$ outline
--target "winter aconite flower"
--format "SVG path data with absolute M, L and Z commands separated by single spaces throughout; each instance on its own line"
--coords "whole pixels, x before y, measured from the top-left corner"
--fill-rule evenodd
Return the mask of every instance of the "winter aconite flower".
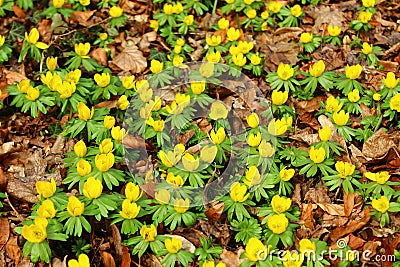
M 30 86 L 27 90 L 25 98 L 31 101 L 35 101 L 38 97 L 39 99 L 40 93 L 39 89 L 31 87 Z
M 282 7 L 282 3 L 277 1 L 271 1 L 268 5 L 268 9 L 274 13 L 276 14 L 277 13 L 281 10 Z
M 309 70 L 310 74 L 314 77 L 320 77 L 323 73 L 325 70 L 325 64 L 323 60 L 319 60 L 318 62 L 310 66 Z
M 93 177 L 89 177 L 84 184 L 83 190 L 83 194 L 89 199 L 95 199 L 99 197 L 100 197 L 101 194 L 103 189 L 103 186 L 101 181 L 96 179 Z
M 107 115 L 107 116 L 104 117 L 104 127 L 108 129 L 109 131 L 113 126 L 114 128 L 115 122 L 115 118 L 112 116 Z
M 242 53 L 238 53 L 240 54 L 234 55 L 232 56 L 232 60 L 235 65 L 241 67 L 245 65 L 247 60 L 247 59 Z
M 365 173 L 365 177 L 382 185 L 386 183 L 389 180 L 390 176 L 390 175 L 388 171 L 382 171 L 377 173 L 367 172 Z
M 273 119 L 268 125 L 268 133 L 272 135 L 277 136 L 284 134 L 287 130 L 288 129 L 288 125 L 286 120 L 287 119 L 283 118 L 279 120 Z
M 74 49 L 75 47 L 75 53 L 82 57 L 83 58 L 89 58 L 89 56 L 87 56 L 90 50 L 90 43 L 84 43 L 86 44 L 80 43 L 79 44 L 75 44 Z
M 268 255 L 268 250 L 260 240 L 254 237 L 253 237 L 251 238 L 250 238 L 246 246 L 245 250 L 245 254 L 247 258 L 251 261 L 256 262 L 267 257 Z
M 226 18 L 220 18 L 222 19 L 218 20 L 218 27 L 222 30 L 224 30 L 228 28 L 229 26 L 229 20 L 225 19 Z
M 372 207 L 376 210 L 382 213 L 386 213 L 390 206 L 390 203 L 387 197 L 385 196 L 381 196 L 380 199 L 373 199 L 372 202 Z
M 246 173 L 244 182 L 248 187 L 260 184 L 262 180 L 262 178 L 257 167 L 252 165 L 253 166 L 250 166 Z
M 74 196 L 71 196 L 68 198 L 67 211 L 70 215 L 71 216 L 76 217 L 82 215 L 84 211 L 85 206 L 84 205 L 78 198 Z
M 165 246 L 169 253 L 174 254 L 178 253 L 179 251 L 182 247 L 182 240 L 178 238 L 172 237 L 174 238 L 167 238 L 165 241 Z
M 203 93 L 205 90 L 206 86 L 206 82 L 203 80 L 204 81 L 191 82 L 191 89 L 193 93 L 194 94 L 198 95 Z
M 310 158 L 314 163 L 318 164 L 324 161 L 325 159 L 326 153 L 324 148 L 321 148 L 323 147 L 317 149 L 313 146 L 312 146 L 309 153 Z
M 252 134 L 254 133 L 249 134 L 247 141 L 248 145 L 252 147 L 256 147 L 259 146 L 259 145 L 261 141 L 262 137 L 260 132 L 256 133 L 258 134 Z
M 210 131 L 210 138 L 213 143 L 217 145 L 222 143 L 225 140 L 226 136 L 225 129 L 221 127 L 221 128 L 218 129 L 216 133 L 214 130 L 214 129 Z
M 125 129 L 120 127 L 121 126 L 114 126 L 116 127 L 112 127 L 111 131 L 111 135 L 113 139 L 117 141 L 121 141 L 127 134 L 127 133 Z
M 141 235 L 145 242 L 150 242 L 154 241 L 156 236 L 157 236 L 157 231 L 156 227 L 152 224 L 148 227 L 145 225 L 143 225 L 140 231 L 140 235 Z
M 400 112 L 400 95 L 399 93 L 395 95 L 390 99 L 390 108 L 391 110 L 395 110 L 399 112 Z
M 333 115 L 333 119 L 335 123 L 339 126 L 343 126 L 346 125 L 349 119 L 349 113 L 347 113 L 343 110 L 339 111 L 341 112 L 335 112 Z
M 360 99 L 359 90 L 357 89 L 355 89 L 349 93 L 348 96 L 349 101 L 354 103 L 359 101 Z
M 217 46 L 222 42 L 222 38 L 223 37 L 214 35 L 210 37 L 207 37 L 206 39 L 206 43 L 210 46 L 212 47 Z
M 369 7 L 374 7 L 376 0 L 362 0 L 362 2 L 363 6 L 368 8 Z
M 166 182 L 171 185 L 174 189 L 176 189 L 184 184 L 184 182 L 183 178 L 179 175 L 174 175 L 174 173 L 170 172 L 169 172 L 166 178 Z
M 105 87 L 109 85 L 110 81 L 110 74 L 108 73 L 104 73 L 100 74 L 96 73 L 94 76 L 94 79 L 98 86 L 101 87 Z
M 39 217 L 34 219 L 34 224 L 29 225 L 24 225 L 22 228 L 22 234 L 25 239 L 32 243 L 40 243 L 46 239 L 47 235 L 46 229 L 48 224 L 47 218 L 43 218 Z
M 259 155 L 262 157 L 267 158 L 273 156 L 275 152 L 275 150 L 271 143 L 266 141 L 267 140 L 262 140 L 259 146 L 258 145 Z
M 329 141 L 332 136 L 332 132 L 330 127 L 327 125 L 322 128 L 318 130 L 318 134 L 321 141 L 325 142 Z
M 260 57 L 256 54 L 252 54 L 250 58 L 251 64 L 257 66 L 255 65 L 259 65 L 261 62 L 261 57 Z
M 200 154 L 200 159 L 205 162 L 210 163 L 214 160 L 218 151 L 218 149 L 216 146 L 212 145 L 213 146 L 206 146 L 201 149 Z
M 341 32 L 341 28 L 335 25 L 336 26 L 329 25 L 327 29 L 330 36 L 334 37 L 339 36 Z
M 300 17 L 303 13 L 303 12 L 300 5 L 297 4 L 295 5 L 294 6 L 290 8 L 290 13 L 295 17 Z
M 358 64 L 357 65 L 349 66 L 347 65 L 345 69 L 345 73 L 347 78 L 353 80 L 359 78 L 360 75 L 362 71 L 362 66 Z
M 365 24 L 369 22 L 371 19 L 373 14 L 370 12 L 362 11 L 361 13 L 360 11 L 358 18 L 361 22 Z
M 305 256 L 306 256 L 310 255 L 310 251 L 312 253 L 316 251 L 316 244 L 309 239 L 307 239 L 303 238 L 305 239 L 300 240 L 299 244 L 300 248 L 299 249 L 302 254 L 303 252 Z
M 150 70 L 155 74 L 161 72 L 163 69 L 163 65 L 165 65 L 161 62 L 157 60 L 153 59 L 151 62 Z
M 56 212 L 54 205 L 54 204 L 51 200 L 47 199 L 45 200 L 44 200 L 38 209 L 38 213 L 39 217 L 48 218 L 52 218 L 55 216 Z
M 272 103 L 275 105 L 281 105 L 285 104 L 288 98 L 288 91 L 281 92 L 277 90 L 274 90 L 272 93 L 271 100 L 272 98 Z
M 78 161 L 76 165 L 77 171 L 77 172 L 80 176 L 84 176 L 88 175 L 91 171 L 92 169 L 91 164 L 87 161 L 83 159 L 82 159 Z
M 135 202 L 131 202 L 129 199 L 125 199 L 122 203 L 122 210 L 120 211 L 120 215 L 124 218 L 130 220 L 128 219 L 132 219 L 136 218 L 140 211 L 141 207 L 136 204 Z
M 207 54 L 206 58 L 208 62 L 217 63 L 221 60 L 221 53 L 218 51 L 214 52 L 211 52 Z
M 242 202 L 246 201 L 250 194 L 248 192 L 247 194 L 247 189 L 246 185 L 242 185 L 238 182 L 235 182 L 231 185 L 230 190 L 230 196 L 233 201 L 238 202 Z
M 90 267 L 90 263 L 89 258 L 88 256 L 84 254 L 80 254 L 78 258 L 78 260 L 73 259 L 68 261 L 68 267 Z
M 355 170 L 355 165 L 351 164 L 347 162 L 342 161 L 338 161 L 337 163 L 336 161 L 335 167 L 338 173 L 339 177 L 343 179 L 349 176 L 353 175 L 353 174 Z
M 284 267 L 299 267 L 303 266 L 303 256 L 300 254 L 296 252 L 290 252 L 288 249 L 286 252 L 285 250 L 285 254 L 282 258 L 283 264 Z
M 331 113 L 338 112 L 343 107 L 343 103 L 339 103 L 339 99 L 338 101 L 334 96 L 329 96 L 327 100 L 326 101 L 326 110 Z
M 280 179 L 283 181 L 288 181 L 294 176 L 295 172 L 295 170 L 293 169 L 284 169 L 286 168 L 282 169 L 279 173 Z
M 113 143 L 111 139 L 112 138 L 108 138 L 104 139 L 101 143 L 100 142 L 99 149 L 102 154 L 106 154 L 110 152 L 112 152 L 113 148 Z
M 64 0 L 53 0 L 53 4 L 55 8 L 62 8 L 65 2 Z
M 257 15 L 257 11 L 255 9 L 251 9 L 246 12 L 246 16 L 251 19 L 255 18 Z
M 205 261 L 202 266 L 203 267 L 226 267 L 226 264 L 222 262 L 216 263 L 213 261 Z
M 93 109 L 89 109 L 83 102 L 79 102 L 77 106 L 78 110 L 78 115 L 79 119 L 85 121 L 89 120 L 93 117 L 94 113 L 94 107 L 91 108 Z
M 196 158 L 192 155 L 188 153 L 186 153 L 182 158 L 182 162 L 184 167 L 186 170 L 191 172 L 196 170 L 199 166 L 199 159 L 197 156 Z
M 42 49 L 47 49 L 49 46 L 46 44 L 42 42 L 38 42 L 39 38 L 39 32 L 37 28 L 34 28 L 29 32 L 29 36 L 25 31 L 25 39 L 26 39 L 28 43 L 35 45 L 37 48 Z
M 158 202 L 160 204 L 164 205 L 169 203 L 171 197 L 169 191 L 166 189 L 160 189 L 159 191 L 155 192 L 155 196 L 154 197 Z
M 279 78 L 285 81 L 288 80 L 293 77 L 294 73 L 294 69 L 288 64 L 280 63 L 277 70 L 277 75 L 278 73 Z
M 289 222 L 285 214 L 279 214 L 277 215 L 273 215 L 268 218 L 267 224 L 269 229 L 275 234 L 281 234 L 285 232 L 289 224 Z
M 57 90 L 60 94 L 60 98 L 64 98 L 63 99 L 71 97 L 74 92 L 76 91 L 76 87 L 75 83 L 65 81 L 61 84 L 62 83 L 58 84 L 58 88 Z
M 371 53 L 372 53 L 373 49 L 373 45 L 372 44 L 370 45 L 366 42 L 364 42 L 362 46 L 362 53 L 366 55 L 367 55 Z
M 107 172 L 114 164 L 115 159 L 113 153 L 110 153 L 106 154 L 100 154 L 96 155 L 95 160 L 95 164 L 98 170 L 99 170 L 102 172 Z
M 211 106 L 209 117 L 214 120 L 222 119 L 226 119 L 228 115 L 228 111 L 224 104 L 223 104 L 220 102 L 213 102 Z
M 112 8 L 111 6 L 109 13 L 112 18 L 116 18 L 121 17 L 123 13 L 123 9 L 117 6 L 113 6 Z
M 246 117 L 246 120 L 249 125 L 251 128 L 255 128 L 258 127 L 260 119 L 259 121 L 259 119 L 258 115 L 256 113 L 252 112 L 249 116 Z
M 74 150 L 75 154 L 79 157 L 83 157 L 85 156 L 87 152 L 87 148 L 85 142 L 82 140 L 78 141 L 74 146 Z
M 46 198 L 53 196 L 56 191 L 56 183 L 54 179 L 55 178 L 51 178 L 50 182 L 44 181 L 37 181 L 36 184 L 36 190 L 39 196 L 39 199 L 41 199 L 41 197 Z
M 183 21 L 185 24 L 189 26 L 193 24 L 194 20 L 194 16 L 193 15 L 189 15 L 185 17 Z
M 174 204 L 174 208 L 176 212 L 181 213 L 185 213 L 189 208 L 190 204 L 190 200 L 187 198 L 185 199 L 175 199 Z
M 56 69 L 57 65 L 57 59 L 59 58 L 55 57 L 48 57 L 46 60 L 46 65 L 48 69 L 48 70 L 53 71 Z
M 392 89 L 394 89 L 398 84 L 400 80 L 400 78 L 396 78 L 395 74 L 392 72 L 388 72 L 386 78 L 383 78 L 384 84 L 387 88 Z
M 227 34 L 227 40 L 230 41 L 234 41 L 238 40 L 240 36 L 240 32 L 239 30 L 232 27 L 228 29 Z
M 291 199 L 289 198 L 280 197 L 279 195 L 275 195 L 272 199 L 271 201 L 271 205 L 274 212 L 278 214 L 286 212 L 291 206 Z
M 305 43 L 309 43 L 313 40 L 313 36 L 312 33 L 310 33 L 304 32 L 306 33 L 302 33 L 300 37 L 300 42 Z

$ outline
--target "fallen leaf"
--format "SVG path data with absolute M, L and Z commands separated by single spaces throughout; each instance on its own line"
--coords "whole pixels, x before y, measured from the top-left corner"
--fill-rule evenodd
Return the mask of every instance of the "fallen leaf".
M 370 219 L 369 213 L 371 209 L 367 208 L 369 209 L 364 210 L 363 217 L 359 219 L 352 220 L 348 225 L 340 227 L 338 227 L 334 229 L 330 237 L 333 242 L 335 242 L 341 237 L 354 232 L 365 226 Z
M 358 249 L 363 246 L 366 242 L 365 240 L 359 237 L 355 236 L 352 234 L 350 234 L 348 244 L 352 250 Z
M 0 192 L 4 192 L 6 190 L 7 182 L 7 177 L 3 170 L 1 166 L 0 167 Z
M 7 218 L 1 217 L 0 218 L 0 249 L 1 251 L 6 244 L 9 238 L 10 230 L 10 226 Z
M 121 258 L 121 267 L 130 267 L 131 265 L 131 258 L 130 253 L 128 247 L 124 246 L 122 246 L 123 250 L 123 252 Z
M 5 246 L 5 250 L 8 257 L 13 260 L 13 262 L 15 265 L 16 267 L 22 260 L 22 253 L 19 245 L 18 244 L 18 236 L 11 236 Z
M 24 19 L 26 16 L 25 12 L 19 7 L 15 5 L 13 6 L 12 7 L 12 8 L 15 14 L 18 18 Z
M 131 71 L 134 73 L 138 73 L 142 72 L 146 69 L 147 65 L 147 61 L 142 52 L 138 50 L 138 46 L 133 45 L 129 47 L 125 47 L 125 49 L 113 59 L 112 63 L 119 67 L 120 68 L 125 71 Z
M 116 105 L 118 101 L 116 100 L 110 100 L 108 101 L 104 101 L 95 105 L 94 107 L 97 108 L 107 107 L 109 109 L 116 108 Z
M 343 205 L 335 204 L 327 204 L 317 203 L 318 206 L 326 212 L 331 215 L 336 216 L 345 216 L 344 207 Z
M 243 248 L 239 248 L 236 252 L 229 251 L 224 248 L 223 247 L 223 251 L 221 255 L 220 255 L 222 262 L 226 264 L 226 266 L 233 267 L 237 267 L 246 259 L 240 259 L 240 255 L 244 252 L 244 249 Z
M 101 251 L 101 255 L 104 266 L 105 267 L 114 267 L 116 266 L 113 256 L 109 253 L 105 251 Z
M 52 21 L 50 20 L 45 19 L 38 23 L 38 29 L 40 36 L 41 37 L 43 42 L 49 42 L 51 38 L 51 27 Z
M 138 148 L 145 148 L 145 140 L 141 138 L 134 136 L 129 134 L 123 138 L 122 143 L 125 146 L 129 148 L 137 149 Z
M 101 48 L 97 48 L 91 52 L 91 57 L 96 60 L 96 61 L 104 66 L 107 66 L 108 64 L 108 59 L 107 54 L 105 50 L 106 49 Z
M 313 133 L 313 132 L 312 128 L 308 127 L 307 128 L 299 130 L 294 134 L 289 136 L 289 138 L 295 140 L 304 142 L 308 144 L 309 145 L 313 144 L 319 141 L 319 136 L 317 133 Z
M 9 85 L 13 85 L 17 82 L 19 82 L 25 79 L 27 79 L 25 75 L 21 73 L 10 71 L 5 70 L 4 72 L 6 75 L 7 84 Z
M 179 143 L 185 145 L 186 145 L 189 140 L 194 136 L 195 132 L 195 130 L 193 129 L 192 129 L 185 131 L 186 132 L 182 135 L 180 135 Z
M 344 193 L 344 215 L 348 217 L 349 216 L 350 216 L 354 207 L 355 201 L 354 202 L 356 193 L 352 192 L 351 192 L 348 194 Z
M 322 24 L 333 25 L 341 27 L 343 22 L 345 21 L 344 13 L 339 9 L 328 6 L 319 6 L 310 10 L 308 13 L 311 17 L 315 20 L 313 28 L 313 31 L 319 31 Z
M 389 150 L 391 148 L 396 146 L 395 142 L 393 140 L 393 134 L 387 134 L 383 128 L 381 128 L 371 136 L 364 144 L 362 148 L 362 153 L 366 156 L 372 158 L 378 158 L 385 155 Z
M 117 256 L 120 257 L 123 255 L 124 251 L 123 252 L 122 240 L 121 235 L 118 228 L 117 228 L 115 224 L 114 224 L 110 226 L 112 231 L 113 242 Z
M 313 204 L 309 203 L 305 204 L 302 204 L 301 207 L 301 215 L 300 220 L 302 220 L 307 228 L 313 229 L 315 224 L 315 221 L 313 217 Z
M 210 207 L 206 210 L 205 214 L 207 218 L 213 221 L 218 221 L 220 218 L 223 211 L 225 204 L 222 202 L 218 202 L 214 201 L 210 203 Z
M 69 17 L 70 20 L 75 22 L 80 23 L 88 21 L 91 16 L 96 12 L 96 10 L 93 10 L 89 11 L 74 11 Z

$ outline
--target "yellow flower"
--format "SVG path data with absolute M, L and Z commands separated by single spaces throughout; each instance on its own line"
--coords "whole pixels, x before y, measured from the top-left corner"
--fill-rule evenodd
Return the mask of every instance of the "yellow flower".
M 281 92 L 277 90 L 273 90 L 271 98 L 272 98 L 272 103 L 275 105 L 281 105 L 285 104 L 288 98 L 288 91 Z
M 184 58 L 178 55 L 175 55 L 172 62 L 173 62 L 173 66 L 178 67 L 176 66 L 183 67 L 183 63 L 182 65 Z
M 140 233 L 145 242 L 150 242 L 154 241 L 156 236 L 157 236 L 157 230 L 156 228 L 152 223 L 149 228 L 145 225 L 143 225 L 140 231 Z
M 336 26 L 329 25 L 327 29 L 330 36 L 334 37 L 339 36 L 341 32 L 341 28 L 335 25 Z
M 166 178 L 167 183 L 171 185 L 176 189 L 184 184 L 184 182 L 181 176 L 179 175 L 175 175 L 171 172 L 169 172 Z
M 163 69 L 163 63 L 157 60 L 153 59 L 151 62 L 150 70 L 155 74 L 161 72 Z
M 259 155 L 266 158 L 271 156 L 274 155 L 275 151 L 275 150 L 271 144 L 272 143 L 265 141 L 267 140 L 262 140 L 259 146 L 258 145 Z
M 349 79 L 354 79 L 352 80 L 359 78 L 360 75 L 362 71 L 362 66 L 358 64 L 357 65 L 349 66 L 347 65 L 345 70 L 346 76 Z
M 133 184 L 135 183 L 130 182 L 126 185 L 125 190 L 125 194 L 126 198 L 133 202 L 137 201 L 142 195 L 143 193 L 138 185 Z
M 181 214 L 186 212 L 189 208 L 190 204 L 190 200 L 187 198 L 185 199 L 175 199 L 174 204 L 174 208 L 176 212 L 181 213 Z
M 238 40 L 240 36 L 240 32 L 239 30 L 234 28 L 235 27 L 230 27 L 227 32 L 227 40 L 230 41 L 234 41 Z
M 222 119 L 226 119 L 228 115 L 228 111 L 224 104 L 223 104 L 220 102 L 213 102 L 211 106 L 209 117 L 214 120 Z
M 59 88 L 56 90 L 59 92 L 60 96 L 60 98 L 64 98 L 63 99 L 71 97 L 74 92 L 76 91 L 76 87 L 75 83 L 72 83 L 65 81 L 61 84 L 59 84 Z
M 181 158 L 182 154 L 183 151 L 181 151 L 176 147 L 175 146 L 174 151 L 170 151 L 166 153 L 162 150 L 159 153 L 159 157 L 162 163 L 169 168 L 174 166 L 177 162 L 178 163 Z
M 110 74 L 108 73 L 102 73 L 101 75 L 97 73 L 94 75 L 94 79 L 96 83 L 99 87 L 105 87 L 109 85 L 110 83 Z
M 290 252 L 288 249 L 285 254 L 282 258 L 283 264 L 284 267 L 299 267 L 303 266 L 303 258 L 301 254 L 296 252 Z
M 374 93 L 373 96 L 373 100 L 378 101 L 381 99 L 381 95 L 378 93 Z
M 309 70 L 310 74 L 314 77 L 320 77 L 323 73 L 325 70 L 325 64 L 323 60 L 319 60 L 318 62 L 310 66 Z
M 206 146 L 202 148 L 200 152 L 200 159 L 205 162 L 210 163 L 214 160 L 218 151 L 218 148 L 215 146 Z
M 246 54 L 254 48 L 254 43 L 250 41 L 250 42 L 243 41 L 239 41 L 238 43 L 238 47 L 239 53 Z
M 268 9 L 274 13 L 276 14 L 277 13 L 281 10 L 282 6 L 282 4 L 280 2 L 276 1 L 271 1 L 268 6 Z
M 275 234 L 281 234 L 285 232 L 289 224 L 289 222 L 285 214 L 279 214 L 277 215 L 273 215 L 268 218 L 267 224 L 269 229 Z
M 296 4 L 296 5 L 290 8 L 290 10 L 291 14 L 295 17 L 300 17 L 303 13 L 300 5 Z
M 37 48 L 42 49 L 47 49 L 49 46 L 46 44 L 42 42 L 38 42 L 39 36 L 39 31 L 36 29 L 38 28 L 34 28 L 29 32 L 29 36 L 25 31 L 25 39 L 26 39 L 28 43 L 35 45 Z
M 247 5 L 251 5 L 255 0 L 244 0 L 244 3 Z
M 267 20 L 269 17 L 269 12 L 266 10 L 261 13 L 261 17 L 263 20 Z
M 158 21 L 156 20 L 150 20 L 150 28 L 151 28 L 155 31 L 157 31 L 159 27 Z
M 367 172 L 365 173 L 365 177 L 382 185 L 386 183 L 390 178 L 390 176 L 389 172 L 385 171 L 382 171 L 377 173 Z
M 178 14 L 182 13 L 183 11 L 183 6 L 179 1 L 177 4 L 173 5 L 173 13 Z
M 105 115 L 104 122 L 104 127 L 110 130 L 113 126 L 114 128 L 115 122 L 115 118 L 112 116 L 107 115 L 106 117 Z
M 202 81 L 191 82 L 191 89 L 194 94 L 198 95 L 204 92 L 206 87 L 206 83 L 204 80 Z
M 346 125 L 349 119 L 349 113 L 347 113 L 343 110 L 342 109 L 339 113 L 337 112 L 334 113 L 333 116 L 334 121 L 338 126 L 342 126 Z
M 321 141 L 325 142 L 329 141 L 332 136 L 332 132 L 330 127 L 327 125 L 322 128 L 318 130 L 318 134 Z
M 231 4 L 235 2 L 235 0 L 226 0 L 224 1 L 228 4 Z
M 163 205 L 168 204 L 170 200 L 170 194 L 168 190 L 166 189 L 160 189 L 159 191 L 155 192 L 155 198 L 158 202 L 159 203 Z
M 295 170 L 293 169 L 287 169 L 287 171 L 286 168 L 282 169 L 279 173 L 280 179 L 283 181 L 288 181 L 294 176 L 295 172 Z
M 194 16 L 193 15 L 189 15 L 184 18 L 184 23 L 189 26 L 193 24 L 194 20 Z
M 90 0 L 79 0 L 80 4 L 83 6 L 88 6 L 90 4 Z
M 363 47 L 362 49 L 362 53 L 366 55 L 370 54 L 371 52 L 372 54 L 373 47 L 372 43 L 370 46 L 367 42 L 364 42 L 362 46 Z
M 262 137 L 259 131 L 257 134 L 249 134 L 247 141 L 248 145 L 252 147 L 256 147 L 259 146 L 259 145 L 261 141 Z
M 53 0 L 53 4 L 55 8 L 62 8 L 64 4 L 64 0 Z
M 50 182 L 44 181 L 37 181 L 36 184 L 36 190 L 39 195 L 39 199 L 41 199 L 41 197 L 48 198 L 52 196 L 53 196 L 56 191 L 56 183 L 54 179 L 55 178 L 51 178 Z
M 302 33 L 300 37 L 300 42 L 304 43 L 308 43 L 312 42 L 313 38 L 313 37 L 312 33 L 310 33 L 304 32 L 306 33 Z
M 271 205 L 274 212 L 278 214 L 283 213 L 290 209 L 291 205 L 291 200 L 290 198 L 280 197 L 279 195 L 275 195 L 272 199 L 271 201 Z
M 362 0 L 363 6 L 368 8 L 369 7 L 374 7 L 375 3 L 376 0 Z
M 206 59 L 208 62 L 217 63 L 221 60 L 221 55 L 219 51 L 215 51 L 217 52 L 211 52 L 207 54 Z
M 398 92 L 397 94 L 393 96 L 390 100 L 390 108 L 391 110 L 395 110 L 399 112 L 400 112 L 400 95 Z
M 284 134 L 287 130 L 288 129 L 288 125 L 285 119 L 281 119 L 279 120 L 273 119 L 268 125 L 268 131 L 271 135 L 278 136 Z
M 250 194 L 251 193 L 247 193 L 247 189 L 246 185 L 242 185 L 238 182 L 235 182 L 231 185 L 230 190 L 230 196 L 233 201 L 238 202 L 243 202 L 247 200 Z
M 116 127 L 112 127 L 111 132 L 111 136 L 112 136 L 114 140 L 119 141 L 121 141 L 127 134 L 125 129 L 120 127 L 121 126 L 114 126 Z
M 83 157 L 85 156 L 87 152 L 87 148 L 86 145 L 83 140 L 81 140 L 77 142 L 74 146 L 74 150 L 75 154 L 79 157 Z
M 89 56 L 87 56 L 90 50 L 90 43 L 84 43 L 86 44 L 80 43 L 79 44 L 75 44 L 74 49 L 75 47 L 75 53 L 82 57 L 83 58 L 89 58 Z
M 359 101 L 360 99 L 359 90 L 357 89 L 352 90 L 354 91 L 349 92 L 348 97 L 349 101 L 354 103 Z
M 222 262 L 217 263 L 217 264 L 213 261 L 205 261 L 202 266 L 203 267 L 226 267 L 226 264 Z
M 188 153 L 186 153 L 182 158 L 182 162 L 185 169 L 188 171 L 192 172 L 196 170 L 199 166 L 199 158 L 194 158 L 194 156 Z
M 28 241 L 32 243 L 40 243 L 46 239 L 47 235 L 46 228 L 48 224 L 48 223 L 47 219 L 39 217 L 34 219 L 34 224 L 28 225 L 30 226 L 24 225 L 22 228 L 22 234 L 24 238 Z
M 38 209 L 38 213 L 39 217 L 46 218 L 52 218 L 55 216 L 56 212 L 54 205 L 54 204 L 51 200 L 47 199 L 45 200 L 44 200 Z
M 244 181 L 245 184 L 250 187 L 251 186 L 260 184 L 262 180 L 262 178 L 257 167 L 252 165 L 248 169 L 245 176 L 246 178 Z
M 132 219 L 136 218 L 140 211 L 141 207 L 136 204 L 135 202 L 131 202 L 129 199 L 125 199 L 122 203 L 122 210 L 120 211 L 120 215 L 124 218 L 130 220 L 128 219 Z
M 81 76 L 81 70 L 77 69 L 77 70 L 72 71 L 67 74 L 66 73 L 65 79 L 66 81 L 71 82 L 75 82 L 73 83 L 78 84 Z
M 338 161 L 337 163 L 336 161 L 335 167 L 338 173 L 338 176 L 343 179 L 349 176 L 353 175 L 353 174 L 355 170 L 355 165 L 351 164 L 347 162 L 342 161 Z
M 212 47 L 217 46 L 222 42 L 222 38 L 223 37 L 214 35 L 210 37 L 207 37 L 206 39 L 206 43 L 210 46 Z
M 123 9 L 117 6 L 113 6 L 112 8 L 111 6 L 109 13 L 112 18 L 116 18 L 121 17 L 123 13 Z
M 326 110 L 331 113 L 339 112 L 343 105 L 343 103 L 339 103 L 339 99 L 338 101 L 335 97 L 331 95 L 332 96 L 329 96 L 326 102 Z
M 95 160 L 95 164 L 98 169 L 102 172 L 107 172 L 114 164 L 115 159 L 113 153 L 109 153 L 107 154 L 100 154 L 96 155 Z
M 17 86 L 18 90 L 22 93 L 26 93 L 28 89 L 29 88 L 31 87 L 30 82 L 30 80 L 26 79 L 22 80 Z
M 301 239 L 299 243 L 300 249 L 299 247 L 300 252 L 304 254 L 304 255 L 308 257 L 310 254 L 315 253 L 316 249 L 316 244 L 310 240 L 308 239 Z
M 400 78 L 396 78 L 395 74 L 392 72 L 388 72 L 386 78 L 383 78 L 384 84 L 387 88 L 392 89 L 394 89 L 398 84 L 400 80 Z
M 90 267 L 90 263 L 89 258 L 88 256 L 84 254 L 80 254 L 78 258 L 78 261 L 74 259 L 68 261 L 68 267 Z
M 247 58 L 241 53 L 238 54 L 233 56 L 232 55 L 232 60 L 234 64 L 240 67 L 244 66 L 246 64 Z
M 177 93 L 176 95 L 176 99 L 175 100 L 178 105 L 184 107 L 186 107 L 190 105 L 190 95 L 186 94 Z
M 372 202 L 372 207 L 376 210 L 382 213 L 386 213 L 390 206 L 390 203 L 387 197 L 382 195 L 380 199 L 373 199 Z
M 360 12 L 358 18 L 361 22 L 365 24 L 369 22 L 371 19 L 373 14 L 371 12 L 367 12 L 364 11 Z
M 226 18 L 221 18 L 218 22 L 218 27 L 222 30 L 224 30 L 228 28 L 229 26 L 229 20 L 225 19 Z
M 246 12 L 246 16 L 251 19 L 255 18 L 257 15 L 257 11 L 255 9 L 251 9 Z
M 221 128 L 218 129 L 216 133 L 214 130 L 214 129 L 210 131 L 210 138 L 213 143 L 217 145 L 222 143 L 225 140 L 226 136 L 225 129 L 221 127 Z
M 165 239 L 165 246 L 169 253 L 174 254 L 178 253 L 180 251 L 182 247 L 182 240 L 178 238 L 176 238 L 172 237 L 174 238 L 169 238 Z
M 30 86 L 27 90 L 27 95 L 25 96 L 26 98 L 27 99 L 31 101 L 35 101 L 38 97 L 39 99 L 40 93 L 39 89 L 31 87 Z
M 163 9 L 163 10 L 166 15 L 170 15 L 174 13 L 174 8 L 172 4 L 164 4 Z
M 83 214 L 85 206 L 84 205 L 78 198 L 74 196 L 70 196 L 68 199 L 67 210 L 70 215 L 74 217 L 80 216 Z
M 110 152 L 112 152 L 113 148 L 113 143 L 111 139 L 112 138 L 107 138 L 103 140 L 99 146 L 99 149 L 102 154 L 106 154 Z
M 261 57 L 260 57 L 256 54 L 252 54 L 250 58 L 251 64 L 257 66 L 255 65 L 259 65 L 261 62 Z
M 0 36 L 0 46 L 1 48 L 4 44 L 6 37 L 1 35 Z
M 247 115 L 246 120 L 249 125 L 251 128 L 255 128 L 258 127 L 259 123 L 259 118 L 257 114 L 253 112 L 248 116 Z
M 260 240 L 254 237 L 251 237 L 246 245 L 245 252 L 246 257 L 251 261 L 256 262 L 262 259 L 264 259 L 269 256 L 268 255 L 269 251 Z
M 288 80 L 293 77 L 294 73 L 294 69 L 288 64 L 280 63 L 277 70 L 277 73 L 280 79 L 285 81 Z
M 92 168 L 91 164 L 87 161 L 83 159 L 82 159 L 80 160 L 79 160 L 76 166 L 77 170 L 77 173 L 81 176 L 85 176 L 89 174 L 92 170 Z
M 152 125 L 153 127 L 156 132 L 160 132 L 163 131 L 164 125 L 165 124 L 164 120 L 156 120 L 158 121 L 154 121 L 153 125 Z
M 105 41 L 106 39 L 107 41 L 108 35 L 107 33 L 100 33 L 99 36 L 100 40 Z
M 57 65 L 57 59 L 59 58 L 55 57 L 48 57 L 46 60 L 46 65 L 48 69 L 48 70 L 53 71 L 56 69 Z
M 209 62 L 202 64 L 199 69 L 200 74 L 204 77 L 208 78 L 212 76 L 214 73 L 214 64 L 212 62 Z
M 79 102 L 77 106 L 78 110 L 78 116 L 80 120 L 86 121 L 92 118 L 94 114 L 94 108 L 93 106 L 91 110 L 82 102 Z
M 99 197 L 100 197 L 101 194 L 103 189 L 103 186 L 101 181 L 96 179 L 93 177 L 89 177 L 84 184 L 83 190 L 83 194 L 89 199 L 95 199 Z
M 315 163 L 318 164 L 324 161 L 325 159 L 326 154 L 325 149 L 321 147 L 317 149 L 313 146 L 312 146 L 309 152 L 310 159 Z

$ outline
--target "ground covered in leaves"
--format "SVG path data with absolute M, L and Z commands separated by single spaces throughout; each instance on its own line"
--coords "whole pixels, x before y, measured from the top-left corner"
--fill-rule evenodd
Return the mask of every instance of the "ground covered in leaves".
M 37 1 L 25 0 L 0 0 L 0 232 L 0 266 L 218 266 L 400 266 L 400 172 L 400 136 L 398 116 L 400 109 L 400 29 L 399 18 L 400 2 L 387 0 L 321 1 L 315 0 L 285 1 L 229 0 L 222 1 L 70 0 Z

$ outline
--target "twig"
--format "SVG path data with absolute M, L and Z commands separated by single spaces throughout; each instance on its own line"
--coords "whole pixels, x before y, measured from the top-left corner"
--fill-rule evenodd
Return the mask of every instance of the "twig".
M 83 29 L 89 29 L 93 27 L 101 24 L 109 20 L 110 20 L 110 18 L 106 18 L 108 19 L 105 19 L 94 24 L 86 27 Z M 77 29 L 73 29 L 75 30 L 69 31 L 69 32 L 57 35 L 55 35 L 56 38 L 61 37 L 69 35 L 79 30 Z
M 5 193 L 6 199 L 8 203 L 12 209 L 16 214 L 17 217 L 22 221 L 23 221 L 23 218 L 15 208 L 12 204 L 6 191 Z

